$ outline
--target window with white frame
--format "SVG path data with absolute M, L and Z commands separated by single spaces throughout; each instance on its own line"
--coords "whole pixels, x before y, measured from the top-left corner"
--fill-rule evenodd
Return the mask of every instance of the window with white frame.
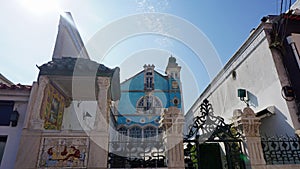
M 131 128 L 130 128 L 129 132 L 129 136 L 132 138 L 141 138 L 142 136 L 142 129 L 140 127 L 136 126 Z
M 162 103 L 158 97 L 154 96 L 144 96 L 140 98 L 137 103 L 137 112 L 140 113 L 142 112 L 146 114 L 160 114 L 162 109 Z
M 145 73 L 145 90 L 153 90 L 154 88 L 154 79 L 153 81 L 154 77 L 153 72 L 152 73 L 153 69 L 152 71 L 151 69 L 149 70 Z
M 157 131 L 155 127 L 149 126 L 150 127 L 146 127 L 144 130 L 144 138 L 152 139 L 157 135 Z
M 128 131 L 126 127 L 122 127 L 117 131 L 119 132 L 119 136 L 118 139 L 121 140 L 126 140 L 126 139 L 128 135 Z

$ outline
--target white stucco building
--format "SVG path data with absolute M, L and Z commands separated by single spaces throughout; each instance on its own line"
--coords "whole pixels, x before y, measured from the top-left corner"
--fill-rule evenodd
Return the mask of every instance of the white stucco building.
M 186 123 L 185 131 L 187 132 L 189 124 L 192 124 L 193 118 L 199 114 L 199 106 L 206 97 L 213 106 L 215 114 L 224 117 L 226 122 L 230 123 L 233 113 L 237 109 L 243 109 L 247 105 L 238 96 L 238 89 L 245 89 L 247 94 L 244 100 L 249 99 L 249 105 L 261 119 L 260 133 L 269 135 L 292 135 L 300 129 L 300 108 L 299 104 L 300 92 L 300 84 L 298 78 L 300 74 L 299 54 L 300 48 L 300 31 L 299 12 L 300 4 L 298 0 L 293 6 L 294 11 L 278 16 L 267 16 L 262 18 L 261 23 L 256 29 L 252 31 L 247 39 L 218 74 L 211 82 L 190 109 L 185 115 Z
M 0 79 L 0 169 L 10 169 L 14 168 L 16 158 L 20 140 L 22 129 L 26 115 L 26 113 L 29 97 L 30 99 L 31 86 L 24 85 L 18 84 L 13 84 L 1 74 Z
M 185 135 L 195 130 L 195 126 L 201 128 L 201 130 L 211 130 L 211 128 L 202 128 L 201 123 L 205 122 L 202 104 L 206 99 L 211 103 L 214 115 L 224 118 L 225 122 L 230 125 L 232 130 L 238 131 L 241 135 L 245 157 L 245 164 L 246 168 L 264 169 L 283 168 L 299 168 L 300 158 L 299 142 L 300 130 L 300 54 L 300 1 L 296 1 L 291 10 L 279 15 L 271 15 L 263 17 L 258 27 L 250 32 L 250 35 L 217 75 L 210 83 L 185 115 Z M 218 127 L 214 130 L 218 131 Z

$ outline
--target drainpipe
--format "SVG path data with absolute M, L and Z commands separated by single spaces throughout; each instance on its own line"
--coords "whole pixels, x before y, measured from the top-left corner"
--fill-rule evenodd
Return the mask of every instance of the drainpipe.
M 293 36 L 288 36 L 287 39 L 288 44 L 290 44 L 292 48 L 294 54 L 297 62 L 298 64 L 299 70 L 300 68 L 300 60 L 298 52 L 294 41 L 292 37 Z

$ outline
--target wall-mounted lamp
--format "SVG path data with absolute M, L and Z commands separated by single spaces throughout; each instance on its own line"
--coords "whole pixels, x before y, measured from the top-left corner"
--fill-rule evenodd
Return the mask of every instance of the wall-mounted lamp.
M 19 116 L 19 115 L 18 111 L 14 110 L 16 111 L 12 111 L 10 116 L 10 120 L 12 125 L 12 127 L 16 127 L 18 122 Z
M 249 99 L 247 97 L 247 91 L 244 89 L 238 89 L 238 96 L 240 99 L 242 101 L 246 103 L 247 107 L 249 107 Z

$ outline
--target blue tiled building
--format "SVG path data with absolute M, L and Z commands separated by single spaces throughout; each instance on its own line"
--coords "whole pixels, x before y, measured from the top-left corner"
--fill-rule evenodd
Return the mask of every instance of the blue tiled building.
M 176 58 L 171 56 L 166 67 L 164 75 L 156 71 L 154 65 L 144 65 L 144 69 L 132 77 L 121 83 L 121 97 L 117 107 L 118 107 L 117 111 L 114 113 L 116 121 L 116 128 L 120 134 L 135 138 L 153 138 L 161 132 L 159 128 L 159 123 L 161 112 L 162 112 L 169 107 L 173 106 L 181 108 L 182 103 L 180 73 L 181 68 L 176 62 Z

